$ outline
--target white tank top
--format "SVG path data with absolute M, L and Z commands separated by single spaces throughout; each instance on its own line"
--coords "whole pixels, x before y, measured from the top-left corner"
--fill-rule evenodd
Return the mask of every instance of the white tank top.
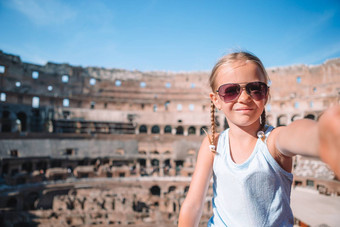
M 265 142 L 260 139 L 258 139 L 254 149 L 250 157 L 243 164 L 237 164 L 231 159 L 229 143 L 229 128 L 220 134 L 217 149 L 217 153 L 215 156 L 213 166 L 213 191 L 214 193 L 212 201 L 213 209 L 213 215 L 208 222 L 208 226 L 226 226 L 233 227 L 254 226 L 258 227 L 263 226 L 293 226 L 293 215 L 290 206 L 290 197 L 293 175 L 282 168 L 280 166 L 271 155 Z M 269 127 L 265 133 L 267 138 L 273 127 Z

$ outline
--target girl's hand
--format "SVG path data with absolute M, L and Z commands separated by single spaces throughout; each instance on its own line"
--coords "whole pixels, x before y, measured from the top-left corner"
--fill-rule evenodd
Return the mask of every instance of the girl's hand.
M 330 168 L 334 171 L 338 178 L 340 178 L 340 106 L 336 106 L 326 110 L 319 120 L 319 150 L 321 159 L 330 166 Z

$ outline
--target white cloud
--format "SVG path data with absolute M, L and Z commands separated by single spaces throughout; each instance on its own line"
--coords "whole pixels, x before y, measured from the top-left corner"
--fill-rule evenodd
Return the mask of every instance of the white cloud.
M 57 25 L 62 24 L 76 16 L 76 12 L 69 7 L 61 1 L 55 0 L 47 0 L 49 1 L 41 0 L 14 0 L 9 2 L 8 1 L 9 6 L 14 9 L 18 11 L 24 15 L 36 25 Z

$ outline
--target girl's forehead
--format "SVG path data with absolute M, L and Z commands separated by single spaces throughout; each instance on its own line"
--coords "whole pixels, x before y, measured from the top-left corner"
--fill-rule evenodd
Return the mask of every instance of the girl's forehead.
M 226 64 L 221 66 L 218 72 L 216 80 L 217 84 L 232 83 L 238 83 L 254 81 L 266 81 L 265 76 L 257 64 L 249 61 L 247 62 L 241 61 L 243 62 L 236 62 L 232 64 Z

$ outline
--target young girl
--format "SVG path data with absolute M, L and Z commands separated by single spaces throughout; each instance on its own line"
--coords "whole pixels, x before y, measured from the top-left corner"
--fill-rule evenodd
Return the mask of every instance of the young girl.
M 237 52 L 225 56 L 220 59 L 213 69 L 210 78 L 211 94 L 211 112 L 212 134 L 204 139 L 200 148 L 195 169 L 187 196 L 182 205 L 179 218 L 179 226 L 198 226 L 211 176 L 213 176 L 213 215 L 208 222 L 208 226 L 293 226 L 293 216 L 290 206 L 290 196 L 293 177 L 292 172 L 292 157 L 296 154 L 316 156 L 321 156 L 331 167 L 340 176 L 340 129 L 340 108 L 336 107 L 325 112 L 318 122 L 306 119 L 295 121 L 288 126 L 274 129 L 265 125 L 265 105 L 269 97 L 268 77 L 262 62 L 255 56 L 246 52 Z M 230 128 L 219 134 L 215 133 L 214 114 L 216 107 L 225 114 Z

